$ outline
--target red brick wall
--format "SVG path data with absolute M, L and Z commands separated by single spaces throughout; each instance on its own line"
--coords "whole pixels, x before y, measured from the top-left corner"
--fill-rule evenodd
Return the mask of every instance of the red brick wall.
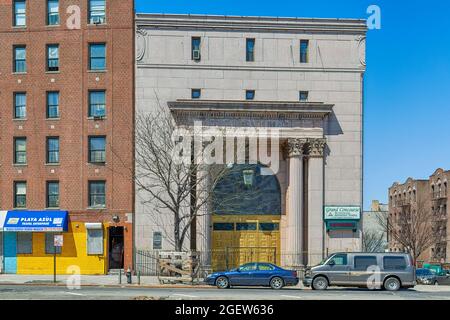
M 60 209 L 70 211 L 72 221 L 101 221 L 112 224 L 112 215 L 119 215 L 121 219 L 120 226 L 126 221 L 125 214 L 134 211 L 133 188 L 131 172 L 133 165 L 134 81 L 134 0 L 107 0 L 106 25 L 87 26 L 87 0 L 60 0 L 60 14 L 61 26 L 46 26 L 46 0 L 27 0 L 27 28 L 12 28 L 12 12 L 11 1 L 0 0 L 0 156 L 0 209 L 9 211 L 13 206 L 13 180 L 27 180 L 27 210 L 43 210 L 46 205 L 46 180 L 60 180 Z M 88 93 L 89 89 L 105 89 L 107 98 L 106 119 L 98 121 L 88 120 Z M 88 46 L 89 42 L 105 42 L 107 50 L 107 72 L 88 72 Z M 105 135 L 107 140 L 106 166 L 88 164 L 88 139 L 89 135 Z M 106 180 L 106 210 L 88 210 L 88 180 Z M 13 45 L 27 45 L 27 74 L 12 74 Z M 27 136 L 27 166 L 13 166 L 13 136 Z M 46 165 L 46 136 L 60 136 L 60 165 L 54 166 Z M 27 119 L 23 121 L 13 120 L 13 95 L 15 91 L 27 91 Z M 46 120 L 46 91 L 60 91 L 60 120 Z M 59 44 L 60 68 L 59 73 L 46 73 L 46 44 Z M 81 30 L 69 30 L 66 25 L 68 5 L 78 5 L 81 10 Z M 132 264 L 132 224 L 127 222 L 125 267 Z

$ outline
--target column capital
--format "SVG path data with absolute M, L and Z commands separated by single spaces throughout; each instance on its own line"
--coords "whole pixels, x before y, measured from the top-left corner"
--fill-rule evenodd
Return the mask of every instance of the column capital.
M 307 147 L 309 156 L 312 157 L 323 157 L 324 153 L 324 149 L 326 145 L 326 139 L 324 138 L 309 138 L 308 141 Z
M 304 149 L 306 145 L 308 142 L 308 140 L 304 138 L 292 138 L 287 140 L 287 153 L 288 157 L 294 157 L 303 156 L 304 154 Z

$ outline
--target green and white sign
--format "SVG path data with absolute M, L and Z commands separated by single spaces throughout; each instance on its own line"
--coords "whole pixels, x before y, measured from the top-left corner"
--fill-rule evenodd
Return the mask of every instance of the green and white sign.
M 360 220 L 361 214 L 361 208 L 358 206 L 326 206 L 324 209 L 324 220 Z

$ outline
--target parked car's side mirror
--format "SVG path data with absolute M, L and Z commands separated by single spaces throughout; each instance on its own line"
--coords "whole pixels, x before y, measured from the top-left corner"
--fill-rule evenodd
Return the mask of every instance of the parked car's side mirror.
M 333 260 L 332 260 L 328 263 L 330 266 L 334 266 L 335 265 L 335 261 Z

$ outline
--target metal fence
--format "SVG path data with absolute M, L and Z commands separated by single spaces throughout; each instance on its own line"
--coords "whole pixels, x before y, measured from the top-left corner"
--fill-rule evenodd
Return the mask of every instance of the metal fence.
M 198 260 L 198 268 L 196 272 L 196 276 L 201 277 L 213 271 L 223 271 L 232 269 L 249 262 L 266 262 L 275 264 L 284 267 L 294 269 L 300 272 L 304 271 L 305 265 L 315 265 L 323 259 L 323 253 L 312 254 L 302 253 L 280 253 L 276 248 L 270 247 L 229 247 L 221 249 L 215 249 L 205 252 L 197 252 Z M 136 271 L 145 276 L 159 276 L 159 269 L 158 258 L 161 251 L 153 250 L 136 250 Z
M 158 261 L 159 251 L 149 250 L 136 250 L 135 265 L 136 272 L 140 272 L 141 275 L 146 276 L 158 276 Z

